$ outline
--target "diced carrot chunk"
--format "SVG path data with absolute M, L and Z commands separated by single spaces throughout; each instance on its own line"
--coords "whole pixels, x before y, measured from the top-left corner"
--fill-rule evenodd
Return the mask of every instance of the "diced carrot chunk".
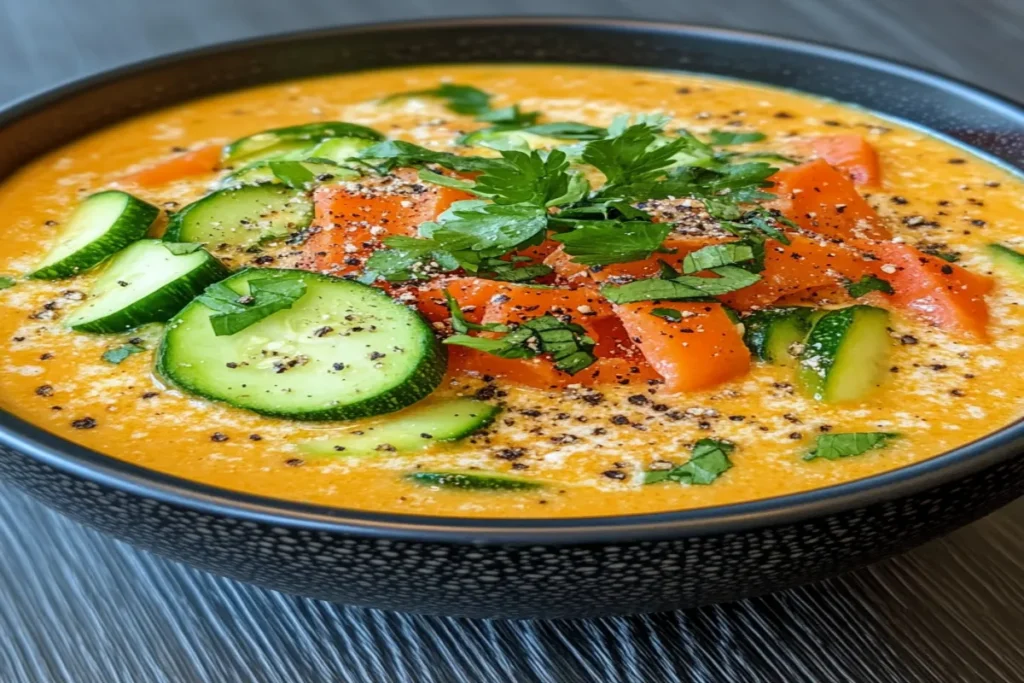
M 784 297 L 819 288 L 837 285 L 847 280 L 859 280 L 863 275 L 871 273 L 877 268 L 877 262 L 870 260 L 858 249 L 823 238 L 817 238 L 793 233 L 787 235 L 790 240 L 789 246 L 770 239 L 765 244 L 765 267 L 761 273 L 762 279 L 753 285 L 718 298 L 728 305 L 741 311 L 769 305 Z
M 493 298 L 488 305 L 484 319 L 484 323 L 517 323 L 550 314 L 561 319 L 569 317 L 576 323 L 587 327 L 589 321 L 614 315 L 612 307 L 600 294 L 596 289 L 588 287 L 576 289 L 545 288 L 523 285 L 508 285 L 498 297 Z
M 366 196 L 343 185 L 326 185 L 314 191 L 315 218 L 311 226 L 313 234 L 305 245 L 301 267 L 338 275 L 359 271 L 373 252 L 381 247 L 381 241 L 390 235 L 415 235 L 419 225 L 434 219 L 456 201 L 473 198 L 467 193 L 442 186 L 430 186 L 427 191 L 415 194 L 388 192 L 386 188 L 371 190 Z M 415 173 L 403 169 L 394 174 L 410 183 L 415 181 Z
M 844 134 L 814 137 L 810 142 L 810 147 L 816 155 L 832 166 L 846 173 L 856 185 L 878 186 L 881 182 L 881 174 L 878 156 L 873 146 L 862 136 L 855 134 Z
M 666 252 L 655 253 L 649 259 L 607 265 L 599 268 L 592 268 L 572 262 L 570 256 L 560 249 L 552 253 L 545 261 L 560 276 L 571 281 L 589 273 L 594 280 L 601 282 L 617 277 L 646 278 L 656 276 L 660 271 L 659 261 L 663 261 L 677 270 L 681 270 L 683 261 L 687 255 L 705 246 L 717 243 L 732 241 L 733 238 L 669 237 L 663 244 Z
M 808 163 L 780 170 L 771 179 L 776 185 L 774 192 L 784 201 L 790 202 L 785 214 L 800 227 L 829 237 L 850 238 L 889 239 L 891 234 L 874 210 L 857 191 L 852 181 L 823 160 L 819 159 Z
M 465 317 L 469 322 L 478 323 L 482 321 L 489 302 L 496 295 L 514 286 L 508 283 L 472 277 L 460 277 L 442 281 L 436 281 L 426 285 L 412 285 L 402 289 L 411 292 L 416 298 L 416 304 L 420 312 L 431 322 L 439 322 L 452 317 L 443 291 L 447 290 L 458 303 Z
M 665 379 L 665 389 L 674 393 L 705 389 L 748 373 L 750 362 L 749 353 L 736 326 L 730 319 L 720 304 L 713 303 L 651 302 L 640 302 L 615 306 L 624 325 L 655 371 Z M 651 313 L 654 308 L 675 309 L 684 316 L 680 322 L 673 322 Z
M 183 178 L 212 173 L 219 167 L 222 148 L 220 145 L 205 145 L 194 150 L 179 154 L 159 163 L 123 177 L 122 181 L 135 184 L 144 187 L 155 187 L 167 184 Z
M 485 375 L 512 380 L 516 383 L 541 389 L 562 387 L 575 381 L 572 376 L 557 370 L 549 358 L 541 356 L 529 359 L 510 359 L 498 357 L 476 349 L 449 344 L 449 357 L 448 370 L 451 375 L 471 374 L 481 376 Z
M 896 292 L 887 298 L 891 306 L 906 311 L 915 317 L 948 331 L 957 332 L 979 340 L 987 340 L 988 309 L 984 296 L 993 288 L 993 281 L 989 278 L 920 251 L 908 245 L 879 241 L 870 250 L 880 259 L 881 269 L 879 276 L 887 280 Z M 893 266 L 895 273 L 885 272 Z

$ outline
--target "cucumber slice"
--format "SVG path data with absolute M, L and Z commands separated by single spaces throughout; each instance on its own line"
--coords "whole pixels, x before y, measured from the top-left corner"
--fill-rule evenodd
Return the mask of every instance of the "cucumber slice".
M 389 418 L 378 425 L 362 428 L 339 437 L 300 444 L 299 450 L 310 455 L 364 455 L 397 453 L 406 453 L 424 448 L 434 443 L 457 441 L 491 424 L 499 411 L 497 407 L 478 400 L 459 398 L 423 406 L 415 406 Z
M 210 319 L 213 310 L 196 299 L 170 321 L 157 354 L 157 373 L 186 391 L 266 415 L 303 420 L 347 420 L 396 411 L 425 397 L 438 386 L 446 369 L 446 354 L 423 317 L 378 289 L 354 281 L 298 270 L 246 269 L 219 283 L 244 296 L 250 294 L 249 281 L 272 279 L 302 280 L 306 292 L 287 309 L 279 310 L 233 334 L 216 337 Z
M 1019 284 L 1024 285 L 1024 254 L 1002 244 L 990 244 L 985 247 L 987 253 L 993 264 L 999 271 Z
M 338 137 L 325 140 L 311 149 L 309 153 L 309 159 L 325 159 L 340 164 L 359 156 L 360 152 L 376 143 L 374 139 L 355 137 Z
M 869 306 L 853 306 L 828 312 L 815 324 L 808 337 L 800 361 L 799 379 L 806 391 L 816 399 L 828 402 L 852 401 L 862 399 L 883 382 L 886 375 L 891 346 L 888 330 L 889 319 L 887 310 Z
M 485 129 L 470 133 L 461 138 L 460 143 L 469 146 L 479 146 L 497 150 L 512 150 L 549 149 L 564 144 L 567 140 L 540 135 L 522 130 L 491 130 Z
M 414 483 L 427 486 L 449 489 L 496 491 L 524 491 L 541 489 L 545 486 L 538 482 L 526 479 L 511 477 L 497 473 L 440 472 L 416 472 L 405 475 L 405 479 Z
M 89 291 L 87 300 L 66 319 L 65 324 L 76 331 L 96 333 L 122 332 L 151 322 L 165 322 L 171 318 L 208 285 L 228 276 L 229 272 L 218 260 L 202 249 L 176 254 L 171 251 L 171 244 L 156 239 L 149 239 L 134 243 L 114 256 L 107 264 Z
M 159 213 L 159 209 L 129 194 L 118 191 L 104 191 L 89 196 L 73 212 L 54 245 L 30 277 L 36 279 L 55 279 L 68 277 L 92 268 L 111 255 L 144 236 Z
M 329 138 L 342 137 L 360 138 L 376 142 L 384 139 L 383 135 L 372 129 L 361 125 L 343 122 L 319 122 L 268 130 L 236 140 L 225 147 L 224 154 L 224 163 L 231 163 L 276 157 L 286 154 L 294 154 L 306 149 L 310 149 L 320 142 Z
M 257 161 L 242 168 L 224 178 L 220 184 L 221 189 L 247 185 L 274 184 L 282 181 L 275 171 L 275 165 L 282 162 L 276 161 Z M 357 171 L 339 165 L 329 161 L 318 159 L 311 159 L 302 161 L 288 161 L 289 164 L 298 164 L 312 175 L 316 181 L 323 182 L 353 180 L 359 178 L 361 174 Z
M 185 207 L 171 217 L 164 239 L 173 242 L 199 242 L 217 245 L 222 244 L 245 248 L 265 240 L 285 236 L 308 226 L 314 215 L 312 201 L 305 191 L 276 184 L 262 184 L 219 190 Z
M 744 329 L 744 340 L 753 355 L 761 361 L 782 366 L 795 366 L 798 358 L 789 351 L 795 345 L 803 342 L 819 314 L 816 310 L 808 307 L 786 307 L 788 308 L 769 309 L 757 312 L 743 319 Z

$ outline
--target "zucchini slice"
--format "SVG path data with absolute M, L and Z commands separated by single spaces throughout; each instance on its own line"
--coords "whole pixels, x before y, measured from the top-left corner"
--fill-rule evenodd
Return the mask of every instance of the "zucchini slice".
M 151 322 L 165 322 L 172 317 L 207 286 L 228 276 L 229 272 L 218 260 L 202 249 L 176 254 L 173 250 L 175 245 L 155 239 L 149 239 L 134 243 L 114 256 L 108 263 L 91 288 L 86 301 L 68 317 L 65 324 L 77 331 L 99 333 L 121 332 Z
M 987 254 L 995 267 L 1005 275 L 1019 284 L 1024 285 L 1024 254 L 1002 244 L 990 244 L 985 247 Z
M 804 351 L 800 359 L 799 379 L 806 391 L 816 399 L 828 402 L 852 401 L 862 399 L 882 383 L 886 375 L 891 348 L 891 342 L 888 331 L 889 321 L 888 312 L 880 308 L 859 305 L 827 312 L 814 326 L 806 340 Z
M 549 149 L 566 143 L 567 140 L 537 134 L 522 130 L 501 130 L 485 129 L 467 134 L 460 139 L 461 144 L 468 146 L 478 146 L 498 150 L 545 149 Z
M 782 366 L 796 366 L 800 350 L 795 357 L 790 349 L 797 350 L 796 346 L 804 341 L 811 329 L 815 320 L 821 313 L 809 307 L 787 307 L 759 311 L 743 319 L 744 331 L 744 340 L 753 355 L 761 361 Z
M 345 137 L 366 139 L 374 142 L 383 140 L 384 136 L 371 128 L 346 122 L 318 122 L 268 130 L 236 140 L 225 147 L 223 156 L 225 163 L 247 162 L 298 153 L 311 149 L 319 143 L 329 138 Z
M 378 424 L 329 439 L 307 442 L 299 445 L 299 450 L 310 455 L 364 455 L 398 453 L 406 453 L 424 448 L 434 443 L 457 441 L 491 424 L 499 411 L 497 407 L 475 399 L 457 398 L 422 406 L 414 406 Z
M 302 281 L 304 293 L 287 308 L 272 313 L 233 334 L 217 336 L 210 320 L 214 311 L 197 298 L 169 322 L 157 354 L 157 373 L 188 392 L 262 414 L 301 420 L 348 420 L 396 411 L 425 397 L 438 386 L 446 369 L 446 354 L 423 317 L 378 289 L 357 282 L 299 270 L 249 269 L 238 272 L 216 286 L 230 288 L 242 298 L 251 295 L 249 282 L 286 279 Z
M 309 226 L 314 214 L 312 201 L 305 191 L 278 184 L 259 184 L 219 190 L 185 207 L 171 217 L 164 239 L 173 242 L 198 242 L 216 245 L 223 244 L 243 248 L 255 245 L 262 241 L 285 236 Z
M 338 164 L 342 164 L 351 159 L 358 157 L 361 151 L 375 144 L 379 140 L 367 138 L 348 136 L 350 137 L 338 137 L 326 139 L 311 149 L 309 153 L 309 159 L 324 159 Z
M 445 472 L 416 472 L 405 475 L 405 479 L 414 483 L 426 486 L 448 489 L 493 491 L 525 491 L 542 489 L 544 485 L 538 482 L 527 479 L 512 477 L 497 473 Z
M 273 184 L 283 182 L 278 172 L 279 164 L 296 164 L 309 173 L 310 177 L 316 182 L 324 182 L 352 180 L 359 178 L 361 174 L 357 171 L 325 160 L 311 158 L 307 160 L 282 162 L 278 161 L 260 161 L 254 162 L 225 177 L 220 184 L 220 188 L 226 188 L 250 185 Z
M 159 214 L 159 209 L 127 193 L 112 190 L 97 193 L 88 197 L 75 209 L 58 237 L 57 241 L 30 277 L 36 279 L 57 279 L 71 276 L 92 268 L 111 255 L 144 236 Z

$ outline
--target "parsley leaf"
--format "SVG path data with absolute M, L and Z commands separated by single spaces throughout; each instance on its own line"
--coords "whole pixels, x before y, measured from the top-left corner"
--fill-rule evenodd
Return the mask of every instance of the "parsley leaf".
M 229 336 L 241 331 L 278 311 L 290 308 L 306 292 L 306 283 L 297 278 L 267 278 L 248 280 L 249 295 L 240 295 L 221 281 L 208 287 L 196 300 L 214 311 L 209 318 L 216 336 Z
M 683 318 L 681 311 L 671 308 L 653 308 L 650 312 L 651 315 L 662 318 L 670 322 L 681 322 Z
M 709 485 L 733 466 L 728 456 L 735 450 L 734 444 L 724 441 L 706 438 L 700 440 L 695 444 L 691 457 L 686 463 L 667 470 L 652 470 L 645 473 L 643 484 L 652 484 L 669 481 L 694 485 Z
M 443 291 L 450 313 L 452 321 L 452 327 L 455 332 L 459 334 L 465 334 L 472 330 L 503 332 L 510 330 L 507 326 L 495 323 L 487 324 L 478 324 L 469 322 L 466 318 L 457 300 L 456 300 L 447 289 Z
M 119 364 L 132 355 L 143 352 L 146 349 L 136 344 L 128 343 L 116 348 L 105 351 L 101 356 L 104 361 L 114 364 Z
M 683 264 L 683 272 L 687 274 L 752 260 L 754 256 L 754 251 L 750 245 L 740 242 L 732 243 L 709 245 L 692 252 L 685 257 Z
M 497 257 L 523 246 L 538 243 L 542 240 L 547 228 L 547 212 L 541 207 L 527 203 L 505 204 L 473 204 L 457 202 L 451 207 L 451 217 L 445 220 L 432 230 L 430 237 L 451 252 L 472 251 L 483 257 Z M 475 265 L 470 258 L 461 264 L 467 269 L 476 270 Z
M 462 156 L 446 152 L 431 150 L 409 142 L 400 140 L 387 140 L 368 147 L 359 153 L 359 159 L 370 161 L 380 161 L 380 169 L 385 172 L 397 167 L 406 167 L 434 163 L 451 170 L 463 172 L 481 172 L 503 164 L 503 160 L 471 156 Z
M 185 242 L 181 243 L 171 242 L 161 242 L 161 245 L 171 253 L 177 256 L 190 254 L 200 250 L 203 248 L 203 244 L 196 242 Z
M 394 100 L 421 96 L 436 97 L 445 100 L 446 107 L 456 113 L 470 115 L 480 115 L 490 112 L 490 103 L 491 95 L 473 86 L 444 83 L 436 88 L 410 91 L 393 94 L 380 101 L 387 103 Z
M 725 146 L 762 141 L 767 137 L 762 133 L 755 131 L 743 132 L 735 131 L 725 131 L 717 129 L 713 129 L 709 134 L 709 138 L 712 145 L 721 146 Z
M 890 440 L 900 437 L 899 433 L 871 432 L 863 432 L 859 433 L 836 433 L 822 434 L 818 436 L 814 449 L 804 456 L 804 460 L 813 460 L 819 458 L 835 460 L 845 457 L 860 455 L 874 449 L 882 447 Z
M 871 292 L 878 291 L 887 294 L 893 294 L 894 290 L 889 282 L 885 280 L 872 275 L 866 275 L 856 282 L 850 282 L 845 285 L 847 292 L 854 298 L 860 298 Z
M 308 169 L 303 162 L 292 160 L 284 160 L 282 161 L 272 161 L 268 162 L 268 166 L 276 179 L 291 188 L 302 189 L 316 181 L 316 177 L 314 173 Z
M 606 285 L 601 288 L 602 294 L 613 303 L 620 304 L 654 300 L 674 300 L 697 299 L 721 295 L 750 286 L 761 279 L 760 275 L 735 266 L 724 266 L 705 271 L 719 276 L 714 278 L 685 275 L 669 279 L 655 278 L 640 280 L 622 285 Z
M 532 260 L 525 257 L 513 257 L 508 261 L 497 259 L 488 259 L 481 263 L 477 275 L 488 279 L 518 283 L 529 282 L 538 278 L 549 275 L 555 271 L 549 266 L 542 264 L 516 265 L 515 263 Z
M 674 163 L 673 157 L 684 145 L 681 137 L 658 147 L 652 147 L 657 139 L 655 130 L 644 123 L 628 126 L 620 134 L 588 143 L 583 151 L 582 159 L 602 172 L 606 178 L 606 186 L 602 193 L 607 195 L 612 193 L 611 188 L 620 185 L 634 185 L 652 182 Z
M 0 276 L 0 290 L 7 289 L 15 286 L 16 282 L 14 278 L 7 276 Z
M 597 361 L 592 353 L 595 343 L 581 326 L 564 322 L 548 314 L 525 322 L 502 337 L 475 337 L 464 334 L 457 334 L 445 339 L 443 343 L 469 347 L 504 358 L 519 359 L 533 358 L 541 353 L 551 354 L 556 368 L 572 376 Z
M 589 184 L 582 175 L 568 172 L 569 164 L 565 153 L 554 149 L 544 157 L 540 152 L 502 151 L 502 158 L 506 163 L 502 165 L 494 165 L 478 178 L 472 192 L 491 198 L 495 203 L 504 204 L 529 203 L 541 206 L 550 206 L 578 201 L 590 190 Z
M 513 105 L 499 109 L 494 109 L 478 114 L 476 117 L 478 121 L 488 122 L 497 124 L 501 127 L 511 127 L 530 126 L 535 124 L 540 115 L 540 112 L 522 112 L 518 104 Z
M 590 266 L 597 265 L 605 265 L 646 259 L 659 249 L 672 228 L 672 224 L 634 221 L 626 222 L 608 220 L 606 221 L 578 221 L 574 230 L 567 232 L 553 235 L 552 238 L 563 243 L 566 253 L 572 256 L 573 262 Z

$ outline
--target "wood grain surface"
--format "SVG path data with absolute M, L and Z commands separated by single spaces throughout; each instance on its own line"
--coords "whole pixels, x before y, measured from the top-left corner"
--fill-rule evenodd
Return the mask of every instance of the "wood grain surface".
M 66 520 L 0 483 L 0 683 L 297 683 L 301 682 L 410 683 L 656 683 L 681 681 L 828 682 L 947 681 L 1017 683 L 1024 681 L 1024 500 L 937 542 L 839 579 L 764 598 L 698 610 L 642 617 L 570 622 L 474 622 L 363 611 L 265 591 L 194 570 L 136 550 Z M 646 2 L 546 0 L 393 0 L 389 2 L 246 0 L 0 0 L 0 102 L 70 78 L 152 55 L 223 40 L 332 24 L 457 15 L 560 14 L 654 18 L 761 30 L 861 49 L 942 71 L 1018 99 L 1024 99 L 1018 58 L 1024 49 L 1024 2 L 1017 0 L 665 0 Z

